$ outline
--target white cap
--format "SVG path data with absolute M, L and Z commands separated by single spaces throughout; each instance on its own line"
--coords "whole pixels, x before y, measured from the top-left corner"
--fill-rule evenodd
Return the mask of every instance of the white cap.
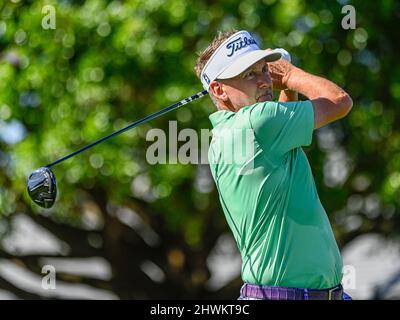
M 246 31 L 242 30 L 242 31 L 237 32 L 227 39 L 220 45 L 207 62 L 201 73 L 200 79 L 201 79 L 204 89 L 208 91 L 209 89 L 210 83 L 216 79 L 228 79 L 238 75 L 263 58 L 268 62 L 276 61 L 281 58 L 281 53 L 277 50 L 272 50 L 268 51 L 260 49 L 252 36 Z

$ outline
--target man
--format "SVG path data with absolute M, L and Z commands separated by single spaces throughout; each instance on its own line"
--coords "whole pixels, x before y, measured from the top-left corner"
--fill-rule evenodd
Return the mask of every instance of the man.
M 342 260 L 326 213 L 319 199 L 311 170 L 306 156 L 301 147 L 311 145 L 314 130 L 346 116 L 352 108 L 352 99 L 345 91 L 330 81 L 308 73 L 280 58 L 281 54 L 275 50 L 260 50 L 252 36 L 246 31 L 233 31 L 219 34 L 199 57 L 195 71 L 219 110 L 209 116 L 214 129 L 209 151 L 210 168 L 218 190 L 222 207 L 242 257 L 242 277 L 244 284 L 241 290 L 241 299 L 342 299 L 344 293 L 340 284 L 342 279 Z M 253 134 L 251 139 L 252 153 L 241 163 L 226 161 L 226 150 L 220 142 L 237 130 L 251 130 Z M 281 89 L 278 103 L 273 101 L 272 89 Z M 299 92 L 310 100 L 296 101 Z M 251 163 L 251 170 L 244 169 Z

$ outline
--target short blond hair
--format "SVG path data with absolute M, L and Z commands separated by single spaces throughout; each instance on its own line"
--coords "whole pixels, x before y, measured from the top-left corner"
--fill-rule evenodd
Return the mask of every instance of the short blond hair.
M 205 50 L 198 54 L 198 58 L 196 64 L 194 68 L 197 76 L 200 80 L 201 76 L 201 73 L 205 66 L 208 61 L 212 55 L 223 42 L 235 33 L 239 31 L 233 29 L 229 31 L 219 31 L 217 35 L 210 44 Z M 210 91 L 210 97 L 213 102 L 218 109 L 220 108 L 217 100 Z
M 197 76 L 200 78 L 201 73 L 206 64 L 212 55 L 221 44 L 232 35 L 239 31 L 232 29 L 234 30 L 226 31 L 219 31 L 217 35 L 206 49 L 199 54 L 198 53 L 198 58 L 196 64 L 194 68 Z

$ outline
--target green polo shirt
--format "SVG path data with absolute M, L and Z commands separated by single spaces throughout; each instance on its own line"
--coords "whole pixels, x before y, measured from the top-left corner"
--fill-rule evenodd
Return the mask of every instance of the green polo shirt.
M 314 123 L 313 107 L 311 101 L 282 102 L 264 102 L 244 107 L 237 112 L 221 110 L 209 115 L 214 128 L 209 150 L 209 161 L 212 174 L 219 192 L 221 205 L 242 257 L 242 281 L 252 284 L 317 289 L 330 288 L 339 284 L 342 279 L 342 259 L 327 216 L 318 196 L 311 169 L 307 158 L 301 147 L 311 145 Z

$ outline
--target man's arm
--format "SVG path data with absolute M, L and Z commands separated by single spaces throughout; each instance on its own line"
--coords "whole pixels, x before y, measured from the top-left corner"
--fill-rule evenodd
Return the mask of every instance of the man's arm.
M 287 74 L 283 78 L 283 82 L 289 89 L 298 91 L 312 101 L 314 109 L 314 129 L 317 129 L 323 126 L 346 116 L 351 110 L 353 103 L 351 97 L 341 88 L 329 80 L 310 74 L 298 68 L 293 66 Z
M 314 129 L 317 129 L 325 125 L 342 118 L 348 114 L 352 107 L 353 103 L 351 98 L 345 91 L 329 80 L 311 74 L 306 72 L 284 60 L 280 59 L 279 63 L 269 63 L 269 67 L 274 87 L 281 90 L 288 89 L 301 93 L 308 98 L 312 102 L 314 110 Z

